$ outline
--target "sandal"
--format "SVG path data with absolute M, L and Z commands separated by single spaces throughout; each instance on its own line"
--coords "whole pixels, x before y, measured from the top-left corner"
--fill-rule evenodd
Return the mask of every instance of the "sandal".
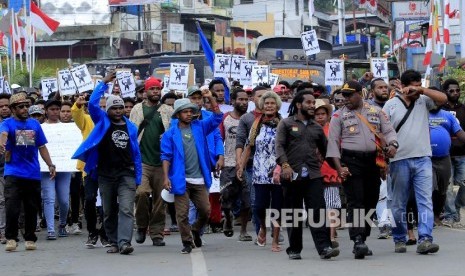
M 107 253 L 119 253 L 119 248 L 117 246 L 113 245 L 107 250 Z
M 261 247 L 264 247 L 266 244 L 266 235 L 265 237 L 261 237 L 260 234 L 260 232 L 257 236 L 257 238 L 255 242 L 255 244 Z
M 278 252 L 282 251 L 282 248 L 278 245 L 272 245 L 272 247 L 271 251 L 274 252 Z
M 406 243 L 407 246 L 412 245 L 413 245 L 417 244 L 417 240 L 415 239 L 408 239 L 408 241 Z
M 252 241 L 252 237 L 247 233 L 243 234 L 240 234 L 239 239 L 239 241 L 243 242 Z

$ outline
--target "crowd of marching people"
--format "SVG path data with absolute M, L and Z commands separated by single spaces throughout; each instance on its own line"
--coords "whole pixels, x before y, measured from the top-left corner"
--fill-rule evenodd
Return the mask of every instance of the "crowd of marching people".
M 323 260 L 337 257 L 340 252 L 337 232 L 347 227 L 356 260 L 373 255 L 366 242 L 373 227 L 364 216 L 373 210 L 379 239 L 393 238 L 395 253 L 405 253 L 409 245 L 417 245 L 416 252 L 420 254 L 437 253 L 440 247 L 433 239 L 433 227 L 462 228 L 465 196 L 465 108 L 460 99 L 462 90 L 455 79 L 444 80 L 440 87 L 422 87 L 421 73 L 407 69 L 399 78 L 381 79 L 368 72 L 358 79 L 348 81 L 331 93 L 322 86 L 309 81 L 281 82 L 272 88 L 265 83 L 248 90 L 236 82 L 227 87 L 223 81 L 214 79 L 206 87 L 191 86 L 183 97 L 174 91 L 162 94 L 163 82 L 155 77 L 139 80 L 134 98 L 122 98 L 113 70 L 91 91 L 71 96 L 51 94 L 47 100 L 41 98 L 40 90 L 15 89 L 12 94 L 0 94 L 0 171 L 0 240 L 6 251 L 17 251 L 20 231 L 23 235 L 25 250 L 36 250 L 37 231 L 47 231 L 46 239 L 50 241 L 87 232 L 85 247 L 95 248 L 99 240 L 109 253 L 131 254 L 134 250 L 133 243 L 144 244 L 148 236 L 154 246 L 165 246 L 165 236 L 179 231 L 182 246 L 181 253 L 186 254 L 204 245 L 203 234 L 222 233 L 227 237 L 235 236 L 235 226 L 241 225 L 236 239 L 263 247 L 270 243 L 272 252 L 280 252 L 285 239 L 282 232 L 287 231 L 288 245 L 285 251 L 291 259 L 301 259 L 303 229 L 309 227 L 318 254 Z M 56 124 L 75 124 L 82 134 L 82 142 L 71 157 L 76 160 L 76 171 L 59 171 L 49 153 L 43 127 Z M 306 212 L 307 222 L 298 216 L 282 216 L 285 210 Z M 40 169 L 39 158 L 46 164 L 46 171 Z

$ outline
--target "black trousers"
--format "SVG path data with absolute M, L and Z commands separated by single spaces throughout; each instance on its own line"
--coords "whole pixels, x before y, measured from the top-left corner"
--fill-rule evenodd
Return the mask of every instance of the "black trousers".
M 95 236 L 99 235 L 103 239 L 108 239 L 105 230 L 103 222 L 103 211 L 101 216 L 102 226 L 97 230 L 97 212 L 96 205 L 98 186 L 98 181 L 91 178 L 88 174 L 84 179 L 85 184 L 84 187 L 85 192 L 84 209 L 85 218 L 87 223 L 87 229 L 90 236 Z
M 371 225 L 364 218 L 372 209 L 375 214 L 376 206 L 378 201 L 381 181 L 380 178 L 380 170 L 376 163 L 376 152 L 369 153 L 354 151 L 342 150 L 341 164 L 347 166 L 351 175 L 343 182 L 343 186 L 347 199 L 347 222 L 352 224 L 349 228 L 349 235 L 351 240 L 355 240 L 358 235 L 364 240 L 371 234 Z M 355 218 L 356 214 L 359 217 Z
M 13 176 L 5 176 L 5 187 L 4 191 L 5 197 L 6 219 L 5 237 L 9 240 L 14 240 L 18 241 L 18 220 L 20 215 L 21 205 L 23 204 L 24 208 L 25 222 L 25 228 L 24 239 L 27 241 L 37 241 L 37 237 L 35 234 L 37 223 L 37 216 L 41 200 L 41 184 L 40 180 L 34 180 L 21 178 Z
M 292 209 L 292 214 L 295 214 L 293 210 L 302 210 L 304 201 L 310 224 L 310 229 L 315 246 L 319 254 L 325 248 L 331 246 L 329 226 L 325 221 L 326 219 L 326 206 L 324 196 L 324 186 L 321 178 L 316 179 L 306 179 L 289 182 L 283 184 L 284 202 L 284 206 L 283 210 L 288 210 Z M 288 252 L 290 251 L 300 253 L 303 247 L 302 235 L 303 221 L 294 224 L 295 217 L 291 215 L 291 220 L 286 221 L 287 225 L 292 227 L 287 227 L 289 242 Z M 317 228 L 313 226 L 317 224 Z
M 69 224 L 78 223 L 79 219 L 80 206 L 81 200 L 80 201 L 81 196 L 82 178 L 82 172 L 76 172 L 72 174 L 70 185 L 70 195 L 71 223 Z

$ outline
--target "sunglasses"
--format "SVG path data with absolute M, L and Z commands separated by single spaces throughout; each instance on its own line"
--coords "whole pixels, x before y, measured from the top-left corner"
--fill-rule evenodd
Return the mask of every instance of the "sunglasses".
M 452 93 L 456 92 L 459 93 L 460 91 L 460 89 L 450 89 L 449 88 L 448 93 Z
M 339 103 L 339 102 L 343 102 L 346 100 L 342 99 L 335 99 L 334 102 Z
M 355 93 L 341 93 L 342 96 L 346 98 L 351 96 Z
M 20 104 L 15 106 L 17 107 L 15 108 L 21 109 L 25 108 L 29 108 L 31 106 L 28 104 Z

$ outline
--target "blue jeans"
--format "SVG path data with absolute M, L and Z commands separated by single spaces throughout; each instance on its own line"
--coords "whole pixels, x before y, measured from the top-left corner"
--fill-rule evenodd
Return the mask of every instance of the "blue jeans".
M 71 172 L 57 172 L 56 177 L 52 180 L 50 180 L 50 174 L 42 171 L 41 176 L 41 183 L 42 197 L 44 205 L 44 213 L 47 224 L 47 232 L 55 232 L 54 223 L 54 216 L 55 198 L 57 198 L 59 207 L 59 224 L 62 226 L 66 225 L 69 207 L 70 186 L 71 176 Z
M 406 208 L 411 189 L 414 189 L 418 210 L 418 228 L 419 242 L 426 240 L 433 240 L 432 234 L 434 217 L 432 206 L 432 191 L 433 187 L 432 176 L 432 163 L 430 157 L 421 157 L 417 158 L 412 158 L 391 162 L 389 169 L 390 171 L 391 180 L 388 184 L 389 204 L 393 214 L 395 224 L 392 232 L 393 234 L 394 242 L 406 242 L 407 225 L 406 224 Z
M 460 208 L 465 207 L 465 157 L 451 157 L 452 168 L 452 172 L 450 184 L 447 189 L 446 198 L 444 218 L 447 219 L 452 219 L 455 221 L 460 221 L 460 216 L 459 212 Z M 456 196 L 453 191 L 454 185 L 455 184 L 459 185 L 459 189 Z

